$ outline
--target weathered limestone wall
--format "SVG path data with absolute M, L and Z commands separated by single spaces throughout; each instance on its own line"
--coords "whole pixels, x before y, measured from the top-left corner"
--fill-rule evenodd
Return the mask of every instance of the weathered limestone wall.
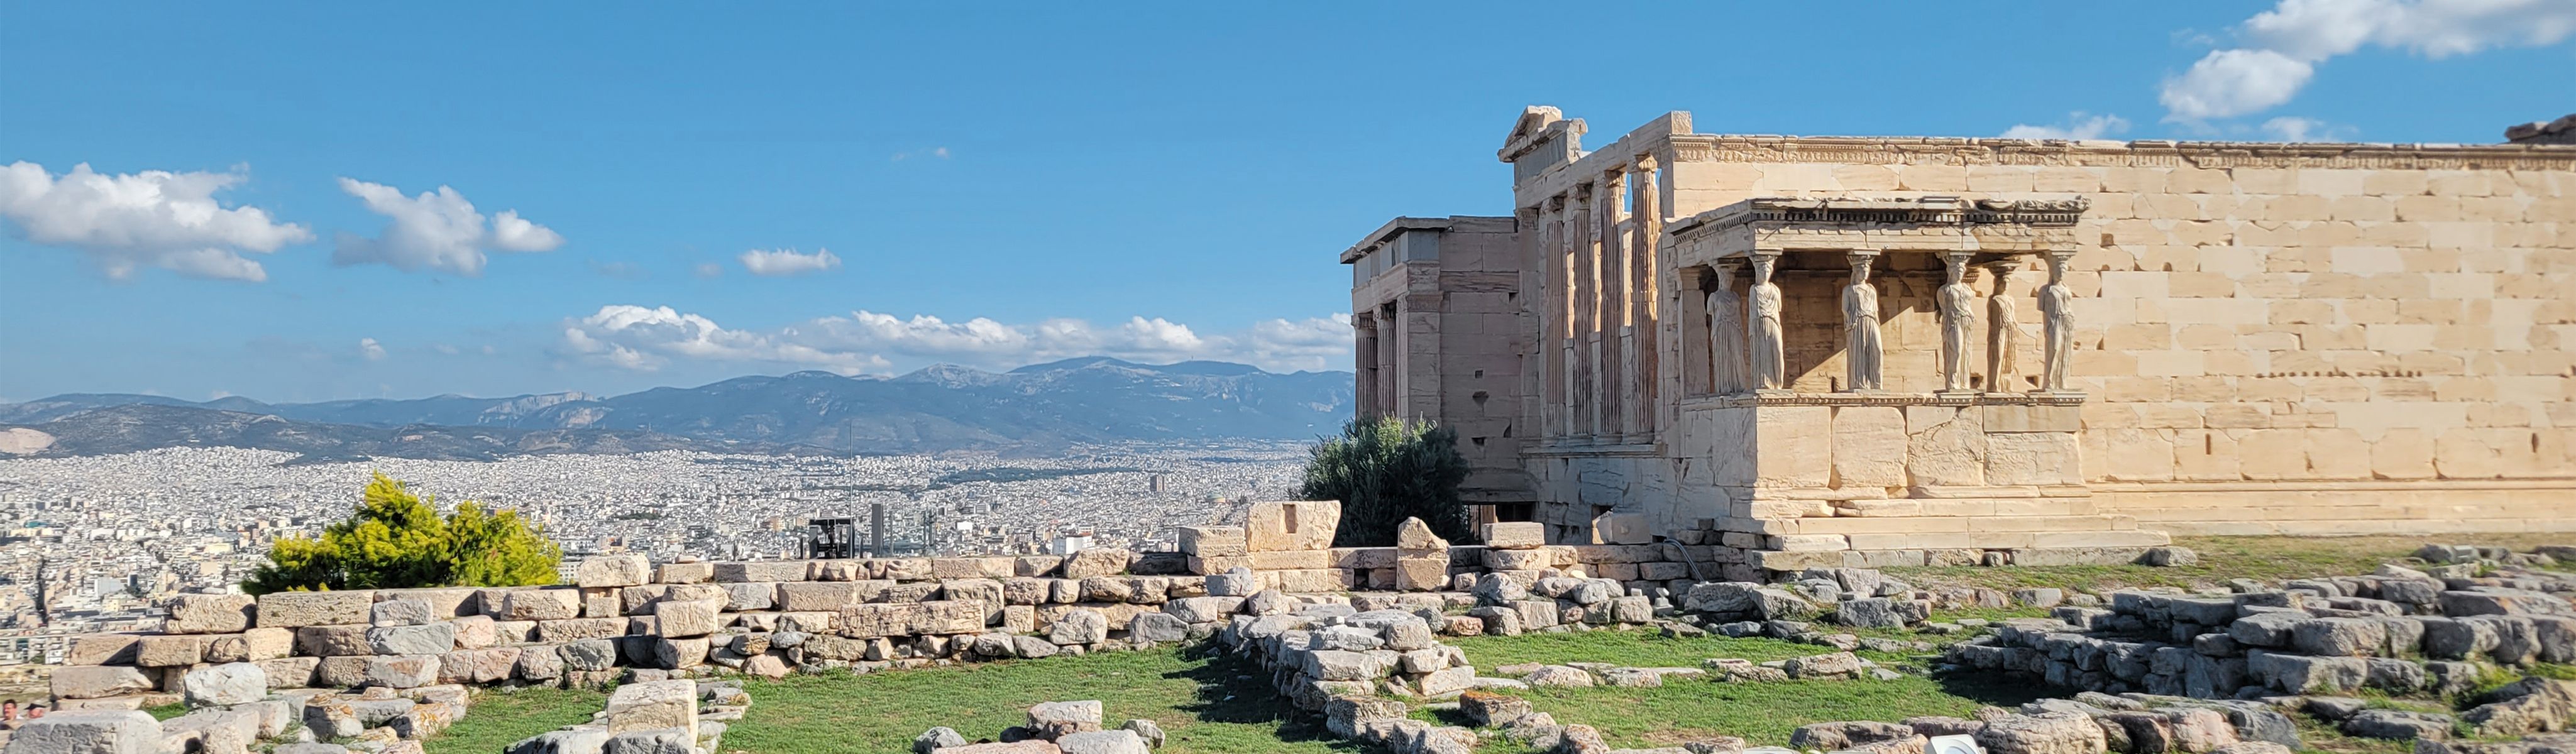
M 1527 205 L 1646 153 L 1665 164 L 1662 203 L 1675 218 L 1759 197 L 2089 199 L 2068 278 L 2078 309 L 2072 388 L 2085 393 L 2078 446 L 2008 464 L 2029 474 L 2073 476 L 2092 487 L 2099 512 L 2134 516 L 2138 527 L 2182 533 L 2331 533 L 2576 529 L 2576 359 L 2576 149 L 2562 147 L 2041 142 L 1989 139 L 1736 137 L 1690 134 L 1686 115 L 1661 119 L 1579 159 L 1531 176 L 1517 190 Z M 1573 503 L 1550 521 L 1567 525 L 1613 497 L 1664 522 L 1683 522 L 1727 498 L 1705 466 L 1724 412 L 1694 408 L 1685 396 L 1658 407 L 1675 427 L 1652 458 L 1529 458 L 1543 500 Z M 1680 296 L 1664 297 L 1663 394 L 1687 396 Z M 2025 376 L 2040 364 L 2035 290 L 2045 276 L 2024 272 L 2011 281 L 2025 332 L 2017 359 Z M 1978 415 L 1905 422 L 1909 449 L 1927 441 L 1926 431 L 1989 432 Z M 1805 424 L 1821 437 L 1775 439 L 1830 453 L 1845 442 L 1831 420 Z M 1943 462 L 1992 469 L 1991 446 Z M 1984 363 L 1984 343 L 1973 344 L 1970 363 Z M 1662 286 L 1682 288 L 1668 264 Z M 1909 454 L 1907 474 L 1925 472 Z
M 1435 419 L 1458 432 L 1459 448 L 1472 467 L 1461 493 L 1470 503 L 1526 502 L 1529 485 L 1518 460 L 1522 433 L 1514 430 L 1523 408 L 1522 354 L 1531 347 L 1535 326 L 1519 300 L 1524 262 L 1514 236 L 1516 224 L 1510 217 L 1453 217 L 1445 218 L 1399 218 L 1344 255 L 1362 273 L 1384 269 L 1354 284 L 1353 317 L 1361 319 L 1358 361 L 1362 415 Z
M 2567 345 L 2576 333 L 2576 238 L 2558 230 L 2576 222 L 2576 155 L 2467 161 L 2439 154 L 2375 160 L 2292 146 L 2236 147 L 2235 167 L 2141 164 L 2154 147 L 2061 148 L 2072 165 L 2015 165 L 1678 163 L 1676 186 L 1742 187 L 1746 196 L 1851 192 L 2091 199 L 2068 283 L 2078 295 L 2077 388 L 2092 396 L 2082 410 L 2080 469 L 2108 507 L 2169 531 L 2225 533 L 2331 533 L 2440 526 L 2462 529 L 2568 530 L 2576 523 L 2576 382 Z M 2037 322 L 2034 274 L 2016 282 L 2025 322 Z M 1712 189 L 1675 197 L 1682 209 L 1727 193 Z M 2020 363 L 2038 364 L 2035 337 Z

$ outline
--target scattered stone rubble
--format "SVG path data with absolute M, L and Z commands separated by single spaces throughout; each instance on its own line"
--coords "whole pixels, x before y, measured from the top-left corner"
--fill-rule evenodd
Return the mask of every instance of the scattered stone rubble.
M 258 667 L 245 662 L 200 667 L 182 674 L 187 713 L 161 722 L 138 709 L 75 709 L 36 719 L 6 738 L 5 754 L 55 754 L 61 752 L 170 752 L 176 754 L 239 754 L 272 750 L 280 754 L 346 754 L 350 752 L 418 754 L 421 739 L 436 734 L 466 713 L 471 695 L 463 685 L 445 684 L 399 689 L 374 685 L 349 694 L 315 689 L 270 690 Z
M 1040 703 L 1027 710 L 1027 724 L 1001 730 L 996 738 L 969 743 L 953 729 L 935 726 L 914 739 L 913 754 L 1143 754 L 1162 745 L 1166 737 L 1157 723 L 1146 719 L 1129 719 L 1116 729 L 1103 728 L 1103 703 L 1097 700 Z
M 724 682 L 677 679 L 631 683 L 616 688 L 590 723 L 574 725 L 515 742 L 504 749 L 504 754 L 565 754 L 597 752 L 604 754 L 704 754 L 720 750 L 721 738 L 731 722 L 740 720 L 751 700 L 739 686 Z
M 2008 619 L 1995 634 L 1952 646 L 1949 659 L 1959 666 L 2034 674 L 2055 685 L 2113 693 L 2132 691 L 2207 699 L 2356 691 L 2457 693 L 2474 687 L 2482 676 L 2480 662 L 2506 666 L 2576 661 L 2576 609 L 2566 597 L 2576 593 L 2576 576 L 2530 568 L 2511 553 L 2456 551 L 2436 547 L 2420 553 L 2422 569 L 2391 563 L 2366 576 L 2294 580 L 2276 589 L 2240 580 L 2230 592 L 2126 591 L 2113 594 L 2107 608 L 2060 607 L 2047 619 Z

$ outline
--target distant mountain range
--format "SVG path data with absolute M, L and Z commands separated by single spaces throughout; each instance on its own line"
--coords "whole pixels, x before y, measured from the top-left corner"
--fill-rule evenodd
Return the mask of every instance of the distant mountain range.
M 1094 356 L 1029 366 L 1000 374 L 941 364 L 895 378 L 849 377 L 818 371 L 736 378 L 692 388 L 659 388 L 613 397 L 566 393 L 486 399 L 459 396 L 270 404 L 235 396 L 202 402 L 134 394 L 69 394 L 0 406 L 0 456 L 78 456 L 182 446 L 223 446 L 274 449 L 320 458 L 377 456 L 444 459 L 481 459 L 524 453 L 611 453 L 671 449 L 741 452 L 865 453 L 1027 448 L 1072 444 L 1229 439 L 1304 439 L 1335 431 L 1355 402 L 1349 372 L 1270 373 L 1245 365 L 1203 361 L 1153 366 Z

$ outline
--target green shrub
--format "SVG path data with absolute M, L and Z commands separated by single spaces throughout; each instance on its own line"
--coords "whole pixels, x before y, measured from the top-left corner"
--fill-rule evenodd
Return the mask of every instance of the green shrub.
M 1455 431 L 1423 421 L 1384 418 L 1346 423 L 1340 436 L 1326 439 L 1313 448 L 1297 495 L 1302 499 L 1341 501 L 1341 517 L 1333 545 L 1343 547 L 1395 545 L 1396 529 L 1406 517 L 1419 517 L 1443 538 L 1460 545 L 1473 542 L 1472 513 L 1460 498 L 1460 486 L 1468 473 L 1468 462 L 1457 449 Z
M 470 501 L 460 504 L 455 514 L 441 519 L 434 501 L 408 493 L 403 483 L 376 473 L 349 518 L 328 527 L 320 538 L 290 537 L 278 540 L 269 554 L 270 563 L 259 567 L 242 586 L 251 594 L 289 591 L 461 586 L 512 586 L 554 584 L 561 549 L 513 510 L 489 511 Z

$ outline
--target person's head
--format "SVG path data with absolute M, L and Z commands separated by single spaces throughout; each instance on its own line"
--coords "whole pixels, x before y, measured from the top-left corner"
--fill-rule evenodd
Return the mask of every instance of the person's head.
M 39 718 L 45 715 L 47 710 L 43 705 L 31 705 L 27 707 L 26 716 L 31 719 L 35 718 Z
M 14 700 L 0 701 L 0 719 L 13 719 L 17 717 L 19 704 Z

